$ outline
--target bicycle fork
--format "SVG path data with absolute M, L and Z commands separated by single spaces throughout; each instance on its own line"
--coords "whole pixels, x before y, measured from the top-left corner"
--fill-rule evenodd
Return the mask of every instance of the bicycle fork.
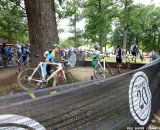
M 62 70 L 64 69 L 60 70 L 61 75 L 64 77 L 65 81 L 67 80 L 66 77 L 64 70 Z

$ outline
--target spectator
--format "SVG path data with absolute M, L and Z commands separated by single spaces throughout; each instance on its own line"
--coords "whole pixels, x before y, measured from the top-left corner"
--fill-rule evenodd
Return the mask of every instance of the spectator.
M 7 50 L 6 43 L 3 43 L 3 45 L 1 51 L 1 55 L 3 64 L 3 68 L 7 68 L 8 58 L 7 54 Z
M 158 60 L 160 57 L 160 49 L 158 52 Z
M 14 51 L 12 47 L 9 47 L 7 51 L 8 59 L 8 63 L 12 61 L 12 56 L 13 58 Z
M 146 61 L 144 58 L 143 52 L 141 53 L 139 53 L 139 57 L 142 61 Z
M 64 49 L 61 49 L 60 51 L 60 55 L 62 60 L 65 59 L 65 53 Z
M 155 60 L 159 57 L 158 56 L 154 50 L 153 50 L 149 53 L 150 55 L 150 62 Z
M 21 45 L 17 43 L 16 46 L 17 59 L 17 62 L 20 58 L 22 53 L 21 46 Z
M 26 46 L 28 45 L 22 45 L 21 51 L 22 53 L 22 62 L 24 65 L 28 65 L 27 64 L 29 61 L 29 54 L 30 52 L 28 47 Z

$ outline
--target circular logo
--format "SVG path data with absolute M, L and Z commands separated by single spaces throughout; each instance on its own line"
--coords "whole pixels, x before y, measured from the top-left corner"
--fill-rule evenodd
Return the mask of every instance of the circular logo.
M 16 129 L 20 130 L 24 129 L 27 130 L 25 129 L 29 130 L 27 129 L 32 130 L 46 130 L 40 123 L 30 118 L 23 116 L 12 114 L 3 114 L 5 115 L 0 115 L 0 130 L 5 129 L 11 130 L 12 129 Z
M 149 88 L 149 84 L 148 79 L 145 73 L 143 72 L 138 72 L 134 74 L 133 77 L 130 82 L 129 91 L 129 97 L 130 111 L 135 120 L 141 125 L 145 125 L 147 123 L 150 116 L 151 108 L 151 97 L 152 99 L 151 93 Z

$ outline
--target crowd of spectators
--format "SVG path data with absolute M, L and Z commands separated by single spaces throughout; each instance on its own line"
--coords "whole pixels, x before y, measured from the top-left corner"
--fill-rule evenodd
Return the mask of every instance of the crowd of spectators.
M 24 44 L 17 44 L 10 46 L 6 44 L 8 43 L 3 43 L 1 48 L 0 46 L 0 66 L 4 67 L 2 68 L 7 68 L 10 63 L 14 60 L 16 61 L 14 62 L 18 62 L 20 60 L 25 61 L 29 59 L 29 55 L 30 51 L 29 50 L 29 46 Z

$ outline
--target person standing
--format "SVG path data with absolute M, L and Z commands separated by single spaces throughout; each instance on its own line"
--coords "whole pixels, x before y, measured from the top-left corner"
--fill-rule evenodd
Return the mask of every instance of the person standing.
M 121 49 L 120 45 L 118 45 L 115 50 L 116 58 L 117 68 L 119 73 L 121 73 L 122 61 L 122 47 Z
M 159 57 L 158 56 L 154 50 L 153 50 L 149 53 L 150 57 L 150 62 L 155 60 Z
M 2 60 L 3 68 L 7 68 L 8 59 L 7 52 L 7 48 L 6 43 L 3 43 L 2 49 L 1 50 L 1 54 Z

